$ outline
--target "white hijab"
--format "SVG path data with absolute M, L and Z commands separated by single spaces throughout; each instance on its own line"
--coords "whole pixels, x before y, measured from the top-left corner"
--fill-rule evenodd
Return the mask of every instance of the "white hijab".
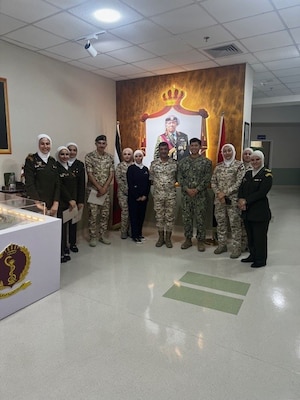
M 224 144 L 221 149 L 221 153 L 223 157 L 223 161 L 226 167 L 229 167 L 231 164 L 235 159 L 236 155 L 236 151 L 233 145 L 231 144 Z M 224 158 L 223 151 L 225 147 L 230 147 L 232 150 L 232 154 L 233 152 L 231 159 L 229 160 L 227 160 Z
M 70 142 L 66 144 L 66 147 L 69 148 L 69 146 L 73 146 L 77 148 L 77 155 L 78 153 L 78 146 L 77 144 L 73 142 Z M 72 165 L 76 160 L 77 158 L 76 157 L 72 158 L 70 156 L 68 163 L 69 166 L 73 166 Z
M 37 153 L 40 158 L 46 163 L 47 163 L 50 155 L 50 151 L 46 154 L 42 153 L 39 148 L 39 143 L 41 139 L 45 138 L 49 140 L 50 142 L 50 149 L 52 146 L 52 139 L 46 134 L 39 134 L 37 137 L 37 143 L 38 149 Z
M 67 171 L 68 169 L 68 162 L 62 162 L 60 159 L 59 154 L 61 150 L 67 150 L 69 153 L 69 149 L 65 146 L 62 146 L 58 147 L 58 148 L 56 152 L 56 159 Z
M 133 155 L 133 156 L 135 160 L 135 156 L 138 154 L 141 154 L 144 158 L 144 154 L 142 150 L 139 149 L 135 151 Z M 139 164 L 135 162 L 137 161 L 134 161 L 134 163 L 138 168 L 142 169 L 144 167 L 143 163 Z
M 255 150 L 255 152 L 254 150 L 251 156 L 251 158 L 254 156 L 259 157 L 262 161 L 262 166 L 260 168 L 256 170 L 252 169 L 252 177 L 254 177 L 260 170 L 264 168 L 264 156 L 263 152 L 259 150 Z

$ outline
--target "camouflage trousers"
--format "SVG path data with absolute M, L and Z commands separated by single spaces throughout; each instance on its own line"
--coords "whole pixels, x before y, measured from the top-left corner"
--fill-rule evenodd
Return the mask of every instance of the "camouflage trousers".
M 88 223 L 88 227 L 89 231 L 90 239 L 94 239 L 100 237 L 104 235 L 108 228 L 108 224 L 110 211 L 110 197 L 108 193 L 102 206 L 94 204 L 88 203 L 89 212 Z
M 182 198 L 181 202 L 182 206 L 182 217 L 184 229 L 184 233 L 185 237 L 189 239 L 193 237 L 193 224 L 195 219 L 197 232 L 196 236 L 198 240 L 205 240 L 206 234 L 206 214 L 208 205 L 208 201 L 206 193 L 198 193 L 195 197 L 191 197 L 185 193 L 182 193 Z
M 241 223 L 242 223 L 239 210 L 235 204 L 231 206 L 220 204 L 215 204 L 215 215 L 217 222 L 217 228 L 218 240 L 219 246 L 225 246 L 227 243 L 227 234 L 230 228 L 231 232 L 233 249 L 236 250 L 241 250 Z
M 121 209 L 121 232 L 123 233 L 127 233 L 129 229 L 129 220 L 128 201 L 128 196 L 123 194 L 123 193 L 118 192 L 118 199 L 119 205 Z
M 176 197 L 173 196 L 168 198 L 163 198 L 159 196 L 153 196 L 154 202 L 154 207 L 156 219 L 156 225 L 159 231 L 165 230 L 168 231 L 172 231 L 174 226 L 175 218 L 176 201 Z

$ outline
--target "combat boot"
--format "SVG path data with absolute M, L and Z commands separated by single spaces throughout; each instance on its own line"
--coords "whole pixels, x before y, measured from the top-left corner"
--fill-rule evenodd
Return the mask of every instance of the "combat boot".
M 161 247 L 165 244 L 164 235 L 164 231 L 158 231 L 159 235 L 158 241 L 156 242 L 155 246 L 157 247 Z
M 235 259 L 240 257 L 241 255 L 241 250 L 239 249 L 233 249 L 233 250 L 230 256 L 231 259 Z
M 191 238 L 186 238 L 185 242 L 181 245 L 181 249 L 189 249 L 187 248 L 192 247 L 192 242 Z
M 214 254 L 220 254 L 226 252 L 227 252 L 227 246 L 225 245 L 220 245 L 215 249 Z
M 205 250 L 205 245 L 203 240 L 198 240 L 197 245 L 198 251 L 200 252 L 204 252 Z
M 171 239 L 172 231 L 167 231 L 166 234 L 165 243 L 167 248 L 172 248 L 173 246 Z

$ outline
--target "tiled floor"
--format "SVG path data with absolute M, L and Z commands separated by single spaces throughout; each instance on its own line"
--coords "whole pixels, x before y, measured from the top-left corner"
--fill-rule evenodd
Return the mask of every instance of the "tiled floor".
M 196 247 L 181 251 L 182 232 L 178 231 L 174 236 L 174 249 L 155 248 L 156 230 L 147 226 L 144 233 L 148 240 L 141 246 L 129 240 L 120 240 L 118 232 L 111 232 L 112 246 L 99 245 L 92 249 L 83 241 L 79 244 L 80 252 L 72 257 L 72 261 L 62 266 L 61 290 L 50 296 L 0 321 L 0 399 L 17 400 L 112 400 L 117 399 L 166 400 L 170 399 L 199 400 L 300 400 L 300 392 L 300 187 L 274 187 L 269 196 L 274 217 L 269 233 L 269 255 L 267 268 L 254 269 L 228 257 L 230 253 L 214 255 L 212 246 L 203 253 L 196 252 Z M 212 294 L 223 295 L 242 300 L 241 308 L 235 314 L 163 296 L 175 284 Z M 211 277 L 250 284 L 247 293 L 233 293 L 216 284 L 228 282 L 215 280 Z M 180 281 L 188 271 L 195 274 L 187 275 L 201 280 L 193 283 Z

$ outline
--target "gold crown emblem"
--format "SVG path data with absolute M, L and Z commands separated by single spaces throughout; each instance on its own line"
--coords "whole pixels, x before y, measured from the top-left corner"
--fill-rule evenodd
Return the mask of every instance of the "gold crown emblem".
M 186 93 L 182 90 L 176 88 L 172 88 L 162 94 L 162 98 L 165 103 L 166 101 L 166 105 L 169 106 L 179 105 L 185 97 L 186 95 Z
M 19 248 L 19 246 L 14 244 L 9 245 L 6 249 L 7 256 L 8 255 L 16 254 Z

